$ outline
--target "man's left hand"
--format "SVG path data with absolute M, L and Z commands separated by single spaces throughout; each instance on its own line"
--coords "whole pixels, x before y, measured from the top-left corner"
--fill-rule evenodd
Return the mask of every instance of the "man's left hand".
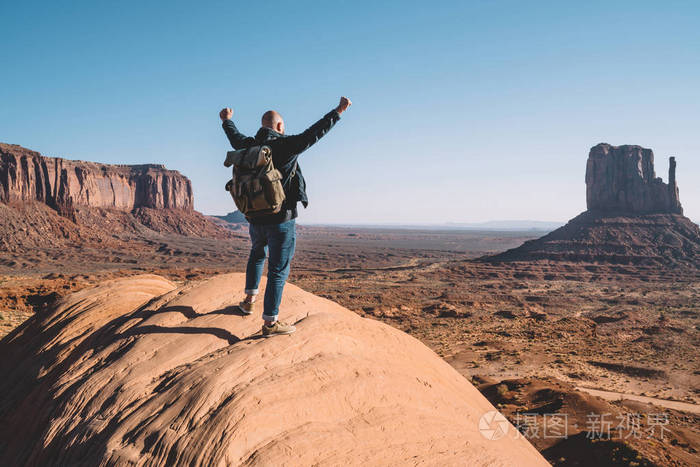
M 337 108 L 336 109 L 339 114 L 343 113 L 346 110 L 352 105 L 352 102 L 348 98 L 344 96 L 340 98 L 340 102 Z

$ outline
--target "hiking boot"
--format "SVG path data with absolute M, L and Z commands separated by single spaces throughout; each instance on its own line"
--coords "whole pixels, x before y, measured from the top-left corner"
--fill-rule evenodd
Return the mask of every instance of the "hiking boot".
M 248 315 L 252 314 L 255 310 L 256 306 L 256 302 L 253 302 L 241 301 L 239 305 L 238 306 L 239 311 L 244 314 Z
M 278 321 L 276 321 L 271 327 L 263 323 L 262 329 L 262 333 L 263 337 L 271 337 L 277 335 L 285 335 L 293 333 L 296 329 L 295 326 L 291 325 Z

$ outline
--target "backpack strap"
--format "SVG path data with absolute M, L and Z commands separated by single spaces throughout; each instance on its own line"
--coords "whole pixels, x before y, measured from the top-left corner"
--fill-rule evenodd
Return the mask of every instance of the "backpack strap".
M 298 167 L 298 160 L 296 160 L 294 165 L 286 181 L 283 181 L 283 187 L 284 187 L 291 183 L 291 180 L 295 177 Z

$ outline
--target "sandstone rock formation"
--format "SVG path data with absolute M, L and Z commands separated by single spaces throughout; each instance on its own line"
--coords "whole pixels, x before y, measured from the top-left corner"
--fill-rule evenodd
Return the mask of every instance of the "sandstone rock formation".
M 236 210 L 236 211 L 231 212 L 224 216 L 207 216 L 211 221 L 218 226 L 222 227 L 235 232 L 247 232 L 248 226 L 248 222 L 245 217 L 241 212 Z
M 654 155 L 652 150 L 633 145 L 614 146 L 602 143 L 591 148 L 588 159 L 586 173 L 586 184 L 587 206 L 589 211 L 595 211 L 641 213 L 683 213 L 679 198 L 679 192 L 675 178 L 676 162 L 674 157 L 670 157 L 669 176 L 669 184 L 664 183 L 661 178 L 656 177 L 654 166 Z
M 147 234 L 145 227 L 153 232 L 198 237 L 231 238 L 231 232 L 215 224 L 209 218 L 193 210 L 193 195 L 191 181 L 177 171 L 169 170 L 161 165 L 111 165 L 49 157 L 19 146 L 0 143 L 0 209 L 6 214 L 0 218 L 0 248 L 17 252 L 27 247 L 47 246 L 64 247 L 66 242 L 104 245 L 118 237 L 127 242 L 136 237 L 140 238 Z M 52 212 L 73 222 L 66 222 L 53 216 Z
M 586 191 L 588 210 L 570 221 L 564 226 L 539 239 L 527 241 L 519 247 L 494 256 L 482 258 L 487 261 L 521 261 L 546 260 L 655 266 L 682 266 L 700 270 L 700 227 L 683 216 L 675 174 L 676 168 L 675 158 L 670 158 L 669 183 L 665 183 L 655 176 L 653 151 L 637 146 L 627 145 L 617 147 L 602 143 L 590 149 L 586 173 Z
M 498 425 L 507 432 L 502 438 L 493 430 L 479 431 L 480 418 L 495 409 L 465 378 L 416 339 L 380 322 L 363 318 L 332 302 L 288 285 L 282 306 L 285 319 L 298 323 L 295 335 L 259 339 L 260 316 L 240 316 L 231 305 L 244 284 L 244 275 L 234 274 L 179 286 L 157 276 L 140 276 L 111 281 L 66 297 L 48 312 L 34 316 L 0 342 L 0 392 L 0 465 L 394 465 L 547 466 L 544 458 L 510 424 Z
M 227 214 L 223 216 L 212 216 L 217 218 L 226 222 L 234 224 L 247 223 L 247 221 L 245 217 L 240 211 L 236 210 Z
M 137 165 L 110 165 L 43 156 L 36 152 L 18 146 L 0 143 L 0 202 L 25 201 L 40 201 L 62 212 L 78 206 L 85 206 L 116 209 L 126 211 L 141 207 L 164 209 L 170 208 L 192 210 L 193 200 L 191 181 L 176 171 L 168 170 L 163 166 L 151 164 Z

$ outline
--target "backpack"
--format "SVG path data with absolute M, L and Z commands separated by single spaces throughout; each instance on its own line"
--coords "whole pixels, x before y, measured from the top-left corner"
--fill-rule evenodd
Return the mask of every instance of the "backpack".
M 239 211 L 249 218 L 279 213 L 286 197 L 283 185 L 281 172 L 275 168 L 272 159 L 270 146 L 259 145 L 243 149 L 228 152 L 224 163 L 225 167 L 233 166 L 233 178 L 226 185 L 226 189 L 231 195 Z M 294 176 L 293 172 L 290 178 Z

